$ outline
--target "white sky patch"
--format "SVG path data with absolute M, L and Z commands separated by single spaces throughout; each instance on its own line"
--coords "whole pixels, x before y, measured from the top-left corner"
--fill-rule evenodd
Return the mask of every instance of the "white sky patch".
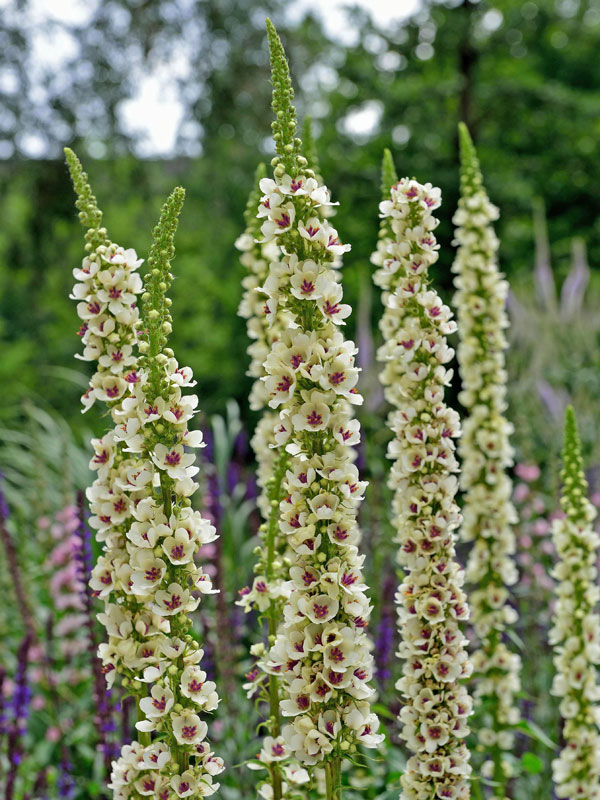
M 370 100 L 350 110 L 348 114 L 340 120 L 339 125 L 340 130 L 358 143 L 363 143 L 369 140 L 378 130 L 383 114 L 383 103 L 378 100 Z
M 359 32 L 349 24 L 347 9 L 353 6 L 359 6 L 370 12 L 371 16 L 378 25 L 384 29 L 392 22 L 408 18 L 421 8 L 421 0 L 325 0 L 295 0 L 294 4 L 289 7 L 289 15 L 291 20 L 299 20 L 309 11 L 317 13 L 323 22 L 326 31 L 331 38 L 347 46 L 355 46 L 359 39 Z
M 178 59 L 157 66 L 152 72 L 139 76 L 137 93 L 134 97 L 121 103 L 119 110 L 124 130 L 130 135 L 138 135 L 136 151 L 140 157 L 166 157 L 173 151 L 176 139 L 183 117 L 184 109 L 178 97 L 176 78 L 184 77 L 188 69 L 188 61 L 186 55 L 182 52 Z
M 47 20 L 52 20 L 58 22 L 62 22 L 66 20 L 75 25 L 81 25 L 85 23 L 90 19 L 98 5 L 98 0 L 31 0 L 30 5 L 32 14 L 36 16 L 42 17 Z

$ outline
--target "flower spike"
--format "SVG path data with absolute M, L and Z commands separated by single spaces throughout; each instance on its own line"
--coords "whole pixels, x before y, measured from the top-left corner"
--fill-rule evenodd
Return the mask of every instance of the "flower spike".
M 480 644 L 472 655 L 476 675 L 474 732 L 485 747 L 485 759 L 481 767 L 483 775 L 495 782 L 494 797 L 505 798 L 507 780 L 514 774 L 509 756 L 514 744 L 514 727 L 521 719 L 516 697 L 520 689 L 520 656 L 512 651 L 508 631 L 518 618 L 510 601 L 509 588 L 517 582 L 518 574 L 513 560 L 516 544 L 513 526 L 518 519 L 511 501 L 512 483 L 505 470 L 512 465 L 511 426 L 506 417 L 505 329 L 509 326 L 505 308 L 508 286 L 498 269 L 497 254 L 498 242 L 492 224 L 498 217 L 498 209 L 490 203 L 484 188 L 476 152 L 466 126 L 459 125 L 461 164 L 461 197 L 453 220 L 456 226 L 455 243 L 458 247 L 454 264 L 459 343 L 457 352 L 462 384 L 459 400 L 468 412 L 459 446 L 462 462 L 461 486 L 464 492 L 462 539 L 473 544 L 467 564 L 466 581 L 474 586 L 470 597 L 473 625 Z
M 597 675 L 600 662 L 600 616 L 598 612 L 600 593 L 597 583 L 597 566 L 600 538 L 591 525 L 597 513 L 587 498 L 587 482 L 584 475 L 580 441 L 573 407 L 568 407 L 565 416 L 561 503 L 565 516 L 554 523 L 553 537 L 558 557 L 552 576 L 557 580 L 555 612 L 549 640 L 554 649 L 554 662 L 556 670 L 551 692 L 560 699 L 559 710 L 564 721 L 563 734 L 564 746 L 559 756 L 552 762 L 553 776 L 557 796 L 561 798 L 581 798 L 587 800 L 597 797 L 600 791 L 600 686 Z
M 90 247 L 94 249 L 101 244 L 108 244 L 106 236 L 106 229 L 101 228 L 102 212 L 97 205 L 97 201 L 88 182 L 88 177 L 74 151 L 67 147 L 64 151 L 74 189 L 78 197 L 76 203 L 82 225 L 88 228 L 85 238 Z
M 269 273 L 260 291 L 267 298 L 264 309 L 267 320 L 276 321 L 282 309 L 291 321 L 271 348 L 265 363 L 268 404 L 278 415 L 272 434 L 277 449 L 289 458 L 276 522 L 290 552 L 289 589 L 280 630 L 263 660 L 265 671 L 280 675 L 285 698 L 280 705 L 281 714 L 290 721 L 282 729 L 282 748 L 305 767 L 321 766 L 326 770 L 326 800 L 341 798 L 341 764 L 344 757 L 353 758 L 358 746 L 377 747 L 383 739 L 370 705 L 373 660 L 366 630 L 371 609 L 362 575 L 363 558 L 358 549 L 360 535 L 355 517 L 366 486 L 360 479 L 351 446 L 360 440 L 359 427 L 351 408 L 363 401 L 357 390 L 356 346 L 342 335 L 342 325 L 352 309 L 342 301 L 343 291 L 339 278 L 340 256 L 350 248 L 341 243 L 325 212 L 331 205 L 329 193 L 301 153 L 301 139 L 291 138 L 295 123 L 287 61 L 273 27 L 268 21 L 274 89 L 275 133 L 278 156 L 272 160 L 273 178 L 261 181 L 262 196 L 258 209 L 264 243 L 274 243 L 280 256 L 269 264 Z
M 401 735 L 412 753 L 401 779 L 402 800 L 469 797 L 469 753 L 465 742 L 472 703 L 463 681 L 473 671 L 466 652 L 466 639 L 458 626 L 470 615 L 462 585 L 465 578 L 455 556 L 455 532 L 462 518 L 455 498 L 458 486 L 454 440 L 461 434 L 458 414 L 446 404 L 444 394 L 453 374 L 446 366 L 454 355 L 445 338 L 457 329 L 449 308 L 444 305 L 432 286 L 428 268 L 437 261 L 439 248 L 433 232 L 439 223 L 432 213 L 441 203 L 440 189 L 404 177 L 392 185 L 387 199 L 380 203 L 382 222 L 377 249 L 370 259 L 378 268 L 373 279 L 381 289 L 385 309 L 380 325 L 384 341 L 377 358 L 385 364 L 380 376 L 387 400 L 394 406 L 387 423 L 394 435 L 388 447 L 388 457 L 393 460 L 389 483 L 394 492 L 393 509 L 399 547 L 398 560 L 405 574 L 396 596 L 400 642 L 398 655 L 403 661 L 403 677 L 395 684 L 403 698 Z M 391 176 L 390 160 L 384 159 L 385 181 Z
M 97 368 L 83 401 L 87 409 L 96 400 L 106 403 L 113 427 L 100 439 L 93 440 L 94 454 L 89 467 L 98 473 L 87 494 L 92 514 L 89 522 L 103 548 L 89 583 L 95 596 L 104 601 L 104 611 L 97 617 L 107 630 L 109 640 L 98 648 L 109 687 L 119 674 L 121 681 L 138 699 L 138 741 L 125 745 L 112 765 L 111 784 L 115 798 L 137 800 L 140 796 L 200 798 L 213 794 L 219 787 L 212 779 L 224 770 L 222 761 L 211 752 L 204 715 L 216 709 L 219 701 L 215 686 L 200 667 L 203 651 L 189 632 L 191 624 L 188 614 L 200 603 L 200 595 L 213 592 L 210 580 L 195 559 L 201 546 L 216 539 L 216 531 L 191 505 L 190 497 L 197 490 L 195 458 L 188 450 L 202 446 L 201 433 L 188 430 L 199 400 L 181 390 L 194 385 L 191 369 L 179 366 L 166 342 L 171 329 L 170 300 L 166 294 L 172 279 L 170 262 L 174 255 L 173 240 L 185 192 L 178 187 L 168 199 L 154 234 L 140 318 L 137 301 L 143 287 L 137 270 L 142 262 L 134 253 L 95 236 L 92 226 L 81 268 L 73 270 L 77 282 L 70 296 L 79 301 L 77 310 L 84 323 L 80 332 L 84 346 L 83 360 L 95 362 Z M 87 224 L 100 224 L 93 196 L 75 156 L 70 159 Z

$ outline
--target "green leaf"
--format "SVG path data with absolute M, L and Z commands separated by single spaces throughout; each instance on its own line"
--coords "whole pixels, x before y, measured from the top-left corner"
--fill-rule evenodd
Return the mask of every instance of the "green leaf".
M 396 719 L 396 715 L 395 715 L 385 706 L 381 704 L 374 704 L 372 707 L 373 712 L 377 714 L 377 715 L 386 719 L 392 720 Z
M 507 636 L 521 651 L 525 651 L 525 644 L 518 634 L 512 628 L 506 628 L 505 632 Z
M 553 742 L 537 724 L 529 720 L 523 720 L 515 726 L 515 729 L 522 731 L 541 743 L 550 749 L 555 750 L 557 749 L 557 744 Z
M 532 752 L 527 752 L 522 755 L 521 762 L 522 769 L 531 774 L 539 774 L 543 769 L 544 765 L 542 759 Z

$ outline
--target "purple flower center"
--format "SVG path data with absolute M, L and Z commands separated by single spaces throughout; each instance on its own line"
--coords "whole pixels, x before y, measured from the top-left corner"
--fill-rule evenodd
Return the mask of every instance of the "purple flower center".
M 328 605 L 321 605 L 313 602 L 313 610 L 314 616 L 320 619 L 325 617 L 329 611 Z
M 338 646 L 331 648 L 329 655 L 330 659 L 336 662 L 344 661 L 344 653 Z
M 182 726 L 181 737 L 188 740 L 192 740 L 196 736 L 197 730 L 197 725 L 190 725 L 188 726 Z
M 180 595 L 173 594 L 169 600 L 165 601 L 165 605 L 167 609 L 172 610 L 176 609 L 176 608 L 180 607 L 181 603 L 181 599 Z
M 284 376 L 276 386 L 277 392 L 287 392 L 292 384 L 292 379 L 288 376 Z

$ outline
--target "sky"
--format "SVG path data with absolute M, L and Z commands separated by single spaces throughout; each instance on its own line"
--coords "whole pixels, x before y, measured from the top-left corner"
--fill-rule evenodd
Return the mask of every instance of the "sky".
M 348 44 L 352 43 L 356 36 L 356 32 L 347 26 L 344 6 L 351 5 L 362 6 L 369 11 L 376 22 L 383 26 L 395 20 L 406 18 L 419 9 L 421 0 L 293 0 L 290 4 L 290 15 L 294 18 L 299 17 L 308 10 L 316 11 L 322 18 L 328 33 Z
M 124 104 L 123 115 L 124 125 L 131 130 L 136 130 L 140 135 L 140 155 L 148 157 L 166 155 L 172 150 L 181 117 L 181 108 L 178 103 L 174 84 L 166 76 L 154 75 L 140 81 L 138 96 Z M 407 18 L 420 8 L 420 0 L 349 0 L 307 0 L 292 0 L 289 5 L 290 19 L 300 21 L 308 11 L 316 12 L 321 18 L 328 33 L 349 46 L 357 39 L 357 32 L 348 25 L 344 8 L 349 5 L 363 6 L 379 24 L 384 25 L 396 20 Z M 371 109 L 367 109 L 355 121 L 357 129 L 369 128 L 375 123 L 377 114 Z M 70 0 L 38 0 L 47 3 L 68 3 Z
M 139 76 L 137 94 L 121 105 L 122 126 L 136 137 L 139 144 L 139 155 L 143 157 L 166 157 L 173 149 L 183 112 L 177 93 L 176 77 L 184 77 L 186 70 L 185 55 L 181 53 L 182 64 L 159 65 L 156 70 Z M 316 12 L 322 19 L 326 30 L 331 36 L 349 46 L 357 40 L 358 34 L 348 23 L 344 7 L 348 5 L 359 5 L 369 11 L 376 22 L 383 25 L 409 16 L 419 9 L 420 0 L 291 0 L 287 8 L 291 21 L 300 21 L 308 11 Z M 72 42 L 56 42 L 54 31 L 51 46 L 45 34 L 45 21 L 67 21 L 84 24 L 95 4 L 89 0 L 32 0 L 34 19 L 40 32 L 35 61 L 44 68 L 59 72 L 61 55 L 69 52 Z M 365 109 L 353 123 L 359 133 L 361 128 L 370 127 L 377 115 L 377 109 Z M 34 158 L 43 155 L 44 141 L 34 136 L 30 142 L 22 142 L 21 146 Z M 0 8 L 7 1 L 0 0 Z
M 183 109 L 178 97 L 178 79 L 184 83 L 189 69 L 189 50 L 183 41 L 177 58 L 157 64 L 151 72 L 146 68 L 135 75 L 136 94 L 121 103 L 119 110 L 123 129 L 136 140 L 136 153 L 141 157 L 167 157 L 172 153 L 183 118 Z M 31 101 L 43 105 L 41 75 L 51 75 L 59 82 L 63 64 L 77 53 L 77 44 L 66 28 L 59 23 L 85 24 L 101 0 L 29 0 L 23 11 L 15 11 L 20 5 L 13 0 L 0 0 L 0 10 L 12 7 L 13 13 L 25 15 L 31 35 L 32 56 L 30 77 L 33 87 Z M 299 22 L 309 12 L 316 13 L 323 21 L 325 29 L 332 39 L 348 46 L 356 43 L 359 35 L 358 30 L 349 24 L 345 7 L 354 5 L 363 6 L 382 27 L 410 16 L 419 9 L 422 0 L 290 0 L 287 7 L 291 23 Z M 355 111 L 344 123 L 350 133 L 360 137 L 376 126 L 381 111 L 375 102 Z M 19 148 L 26 156 L 37 158 L 47 156 L 47 142 L 42 133 L 23 130 L 19 137 Z M 9 140 L 0 140 L 0 158 L 10 158 L 14 147 Z M 104 145 L 100 142 L 89 142 L 90 155 L 102 158 Z M 7 91 L 14 91 L 5 82 L 17 79 L 15 75 L 0 73 L 0 85 Z M 190 142 L 199 141 L 198 136 L 190 136 Z M 190 149 L 189 156 L 200 155 Z M 36 81 L 36 69 L 41 80 Z
M 300 21 L 304 15 L 310 11 L 317 13 L 323 21 L 326 32 L 346 45 L 351 45 L 358 40 L 358 32 L 348 25 L 345 7 L 353 5 L 362 6 L 369 11 L 376 22 L 383 26 L 397 20 L 405 19 L 417 11 L 420 6 L 420 0 L 291 0 L 287 10 L 291 19 Z M 125 110 L 125 120 L 130 112 L 131 118 L 136 120 L 145 119 L 151 123 L 151 136 L 145 139 L 145 155 L 163 155 L 171 150 L 178 127 L 172 123 L 176 118 L 177 105 L 175 96 L 157 88 L 158 82 L 150 79 L 145 86 L 142 82 L 139 98 L 131 102 Z M 379 109 L 369 107 L 356 112 L 355 118 L 346 123 L 359 135 L 364 130 L 370 130 L 376 123 L 379 116 Z M 164 114 L 165 97 L 170 97 L 172 117 Z M 49 3 L 55 0 L 44 0 Z M 167 120 L 171 118 L 171 125 Z

